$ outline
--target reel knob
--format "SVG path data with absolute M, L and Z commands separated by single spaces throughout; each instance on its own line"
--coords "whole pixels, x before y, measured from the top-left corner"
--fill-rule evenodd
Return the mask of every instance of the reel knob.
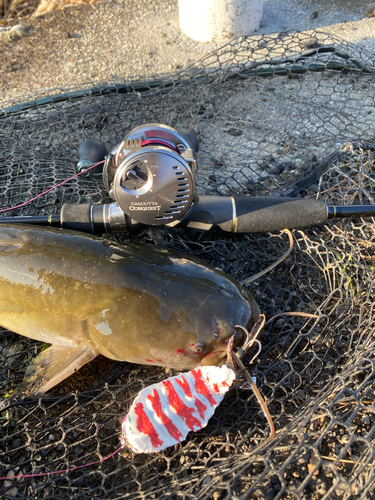
M 82 142 L 79 147 L 77 152 L 78 156 L 77 170 L 80 172 L 104 160 L 107 154 L 107 149 L 103 142 L 94 138 L 90 138 Z M 86 177 L 97 177 L 102 175 L 103 167 L 102 163 L 91 169 L 83 175 Z

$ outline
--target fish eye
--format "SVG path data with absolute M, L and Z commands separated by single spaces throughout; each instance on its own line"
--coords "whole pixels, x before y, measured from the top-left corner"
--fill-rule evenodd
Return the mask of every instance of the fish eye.
M 205 344 L 201 343 L 197 343 L 192 346 L 191 349 L 194 353 L 200 354 L 200 353 L 204 352 L 205 348 L 206 348 Z

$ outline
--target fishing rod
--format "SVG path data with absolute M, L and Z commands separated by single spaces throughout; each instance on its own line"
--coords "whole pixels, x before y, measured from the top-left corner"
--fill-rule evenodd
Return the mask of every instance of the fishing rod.
M 95 139 L 88 139 L 81 144 L 78 150 L 78 173 L 88 176 L 102 176 L 106 189 L 114 202 L 105 204 L 63 204 L 60 214 L 30 216 L 0 217 L 0 224 L 34 224 L 81 231 L 97 234 L 129 231 L 148 225 L 184 228 L 199 235 L 215 227 L 227 232 L 242 233 L 268 232 L 306 227 L 325 223 L 329 219 L 368 216 L 375 216 L 375 205 L 354 205 L 336 206 L 328 205 L 322 200 L 285 197 L 257 196 L 198 196 L 195 192 L 195 175 L 197 168 L 198 139 L 192 131 L 178 131 L 171 127 L 159 124 L 147 124 L 133 129 L 109 154 L 104 143 Z

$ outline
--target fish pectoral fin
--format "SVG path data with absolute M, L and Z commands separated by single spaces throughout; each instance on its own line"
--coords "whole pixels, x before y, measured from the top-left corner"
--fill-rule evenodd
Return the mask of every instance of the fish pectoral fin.
M 21 392 L 23 395 L 40 394 L 44 393 L 71 375 L 87 363 L 97 357 L 98 353 L 84 343 L 80 343 L 73 347 L 51 346 L 36 357 L 26 371 L 23 382 L 18 388 L 17 393 Z

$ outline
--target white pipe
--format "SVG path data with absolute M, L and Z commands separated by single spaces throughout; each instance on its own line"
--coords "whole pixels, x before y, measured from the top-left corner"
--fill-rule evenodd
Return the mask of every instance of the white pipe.
M 191 38 L 202 42 L 231 39 L 250 34 L 258 29 L 261 25 L 263 10 L 263 0 L 179 0 L 179 9 L 180 25 L 183 32 Z

